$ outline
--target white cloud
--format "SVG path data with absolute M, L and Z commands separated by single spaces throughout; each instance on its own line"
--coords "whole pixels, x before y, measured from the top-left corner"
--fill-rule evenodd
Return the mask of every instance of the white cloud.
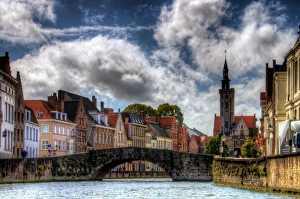
M 24 86 L 25 93 L 25 97 L 34 98 L 42 96 L 46 96 L 60 89 L 64 89 L 82 94 L 92 87 L 97 93 L 104 93 L 108 96 L 114 99 L 128 99 L 145 100 L 151 97 L 150 93 L 154 92 L 153 88 L 151 85 L 152 77 L 147 60 L 139 48 L 123 40 L 113 39 L 108 39 L 105 37 L 99 36 L 92 39 L 82 40 L 77 40 L 69 42 L 57 42 L 52 45 L 45 45 L 34 55 L 28 55 L 12 63 L 12 69 L 15 71 L 20 71 Z M 34 90 L 29 91 L 25 89 L 37 87 L 42 88 L 39 93 Z
M 232 87 L 236 87 L 236 113 L 239 114 L 260 116 L 259 97 L 260 92 L 264 91 L 264 64 L 276 58 L 277 63 L 282 63 L 284 55 L 294 43 L 296 38 L 292 30 L 283 28 L 287 16 L 281 13 L 286 8 L 278 2 L 253 2 L 249 4 L 239 17 L 239 25 L 235 28 L 224 26 L 222 22 L 228 17 L 237 17 L 231 13 L 226 16 L 231 5 L 222 0 L 206 1 L 197 1 L 175 0 L 171 6 L 162 8 L 161 14 L 156 28 L 154 37 L 157 41 L 161 48 L 154 54 L 156 59 L 166 64 L 167 68 L 175 74 L 183 73 L 185 78 L 182 82 L 190 82 L 186 79 L 192 80 L 192 83 L 185 87 L 184 101 L 179 103 L 184 111 L 187 124 L 198 128 L 209 134 L 212 132 L 213 120 L 213 113 L 219 114 L 219 98 L 218 89 L 221 85 L 219 80 L 200 77 L 212 77 L 218 75 L 220 80 L 224 61 L 224 50 L 227 49 L 227 60 Z M 181 60 L 180 53 L 182 49 L 191 51 L 191 58 L 198 67 L 197 69 L 192 69 Z M 202 91 L 192 87 L 196 84 L 208 85 L 206 91 Z M 243 78 L 249 74 L 258 76 L 251 78 Z M 177 91 L 169 85 L 170 91 Z
M 49 1 L 43 0 L 39 1 L 33 0 L 23 1 L 19 0 L 15 1 L 6 0 L 2 0 L 0 3 L 0 39 L 14 43 L 20 43 L 24 44 L 31 43 L 39 43 L 46 40 L 41 24 L 34 22 L 33 17 L 37 16 L 36 17 L 42 20 L 48 20 L 52 22 L 55 22 L 56 17 L 53 11 L 54 7 L 54 1 Z
M 33 43 L 42 43 L 52 37 L 55 42 L 43 45 L 40 49 L 18 60 L 11 63 L 13 71 L 20 70 L 26 99 L 45 97 L 58 90 L 63 89 L 89 97 L 90 92 L 105 96 L 107 100 L 135 103 L 146 103 L 155 108 L 161 103 L 177 104 L 184 113 L 186 125 L 194 127 L 207 134 L 212 134 L 214 114 L 219 115 L 219 89 L 221 85 L 220 81 L 224 62 L 224 50 L 227 49 L 227 59 L 232 87 L 236 89 L 236 114 L 251 115 L 256 114 L 258 118 L 260 114 L 259 99 L 259 93 L 264 90 L 264 64 L 273 59 L 277 59 L 277 63 L 281 63 L 283 56 L 294 43 L 296 38 L 292 31 L 282 27 L 287 17 L 279 12 L 285 9 L 280 3 L 256 2 L 250 3 L 238 18 L 238 28 L 226 27 L 223 22 L 226 17 L 237 17 L 228 11 L 231 5 L 224 0 L 174 0 L 172 5 L 163 7 L 155 31 L 154 37 L 159 45 L 159 49 L 155 50 L 149 58 L 137 45 L 120 38 L 125 38 L 129 31 L 138 31 L 150 27 L 131 27 L 85 26 L 60 29 L 46 29 L 32 19 L 34 10 L 44 20 L 48 20 L 55 23 L 54 5 L 44 0 L 41 5 L 32 0 L 26 5 L 23 0 L 15 4 L 16 0 L 9 3 L 6 8 L 19 9 L 19 13 L 14 16 L 2 9 L 1 0 L 0 7 L 0 23 L 4 20 L 5 15 L 11 22 L 4 22 L 0 31 L 0 38 L 12 42 Z M 100 34 L 94 37 L 84 34 L 92 31 L 97 34 L 107 30 L 111 33 L 108 38 Z M 96 15 L 88 23 L 94 23 L 102 20 L 101 15 Z M 70 37 L 69 42 L 60 41 L 65 35 Z M 34 5 L 32 9 L 27 9 L 29 4 Z M 256 77 L 248 77 L 249 73 L 256 75 Z M 18 27 L 14 25 L 19 21 Z M 86 17 L 91 13 L 87 12 Z

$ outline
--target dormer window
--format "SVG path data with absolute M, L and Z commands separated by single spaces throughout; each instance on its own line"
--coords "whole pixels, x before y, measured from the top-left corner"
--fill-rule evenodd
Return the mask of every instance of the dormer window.
M 26 111 L 26 119 L 27 121 L 31 121 L 31 112 L 27 110 Z
M 39 118 L 42 116 L 42 112 L 38 112 L 37 115 L 38 119 Z
M 52 115 L 57 119 L 61 120 L 65 120 L 66 122 L 67 118 L 67 114 L 65 113 L 60 112 L 56 111 L 51 111 Z

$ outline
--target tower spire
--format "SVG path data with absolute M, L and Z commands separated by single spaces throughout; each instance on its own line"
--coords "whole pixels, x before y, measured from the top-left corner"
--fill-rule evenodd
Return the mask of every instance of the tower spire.
M 230 80 L 228 76 L 228 71 L 229 71 L 228 69 L 226 57 L 226 49 L 225 52 L 225 60 L 223 70 L 223 77 L 221 81 L 222 81 L 222 89 L 230 89 Z

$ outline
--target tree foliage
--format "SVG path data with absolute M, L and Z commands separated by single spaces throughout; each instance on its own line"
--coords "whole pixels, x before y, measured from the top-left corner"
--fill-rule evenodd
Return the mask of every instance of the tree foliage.
M 205 147 L 204 153 L 206 154 L 215 155 L 220 155 L 220 146 L 221 138 L 218 136 L 216 136 L 214 137 L 208 141 Z M 228 157 L 229 155 L 229 149 L 228 145 L 224 142 L 222 142 L 223 150 L 223 154 L 221 154 L 225 157 Z
M 153 117 L 157 115 L 157 111 L 150 106 L 144 105 L 146 104 L 142 104 L 134 103 L 136 104 L 131 104 L 126 107 L 123 111 L 124 112 L 134 113 L 138 115 L 140 115 L 143 110 L 145 116 L 148 117 Z
M 158 106 L 157 111 L 158 115 L 165 116 L 174 116 L 176 113 L 176 119 L 180 125 L 183 125 L 183 119 L 184 121 L 183 115 L 180 108 L 176 105 L 171 105 L 167 103 L 165 103 Z
M 163 116 L 174 116 L 176 113 L 176 118 L 177 122 L 181 125 L 183 125 L 183 119 L 184 121 L 183 115 L 180 108 L 176 105 L 171 105 L 167 103 L 166 103 L 159 105 L 158 110 L 154 109 L 150 106 L 144 105 L 146 104 L 142 104 L 134 103 L 136 104 L 131 104 L 126 107 L 123 111 L 124 112 L 134 113 L 140 115 L 141 111 L 144 111 L 144 115 L 147 117 L 153 117 L 158 115 Z
M 253 141 L 250 137 L 247 137 L 244 143 L 241 147 L 241 154 L 243 157 L 252 158 L 258 157 L 258 151 Z

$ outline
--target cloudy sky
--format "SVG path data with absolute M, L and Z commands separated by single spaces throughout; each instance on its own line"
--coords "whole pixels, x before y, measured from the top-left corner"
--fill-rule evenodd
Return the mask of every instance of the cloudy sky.
M 211 136 L 213 130 L 214 114 L 219 115 L 219 89 L 221 85 L 222 71 L 226 51 L 231 87 L 235 88 L 235 115 L 255 115 L 261 117 L 259 101 L 260 92 L 264 91 L 265 63 L 272 63 L 273 58 L 281 65 L 285 54 L 294 44 L 298 35 L 300 4 L 297 0 L 272 1 L 266 0 L 251 1 L 229 0 L 88 0 L 0 0 L 0 34 L 1 56 L 5 56 L 5 51 L 9 52 L 13 75 L 20 71 L 24 91 L 25 99 L 44 99 L 61 89 L 88 97 L 94 95 L 108 107 L 122 110 L 131 103 L 143 103 L 156 108 L 163 102 L 179 106 L 184 114 L 185 123 Z

